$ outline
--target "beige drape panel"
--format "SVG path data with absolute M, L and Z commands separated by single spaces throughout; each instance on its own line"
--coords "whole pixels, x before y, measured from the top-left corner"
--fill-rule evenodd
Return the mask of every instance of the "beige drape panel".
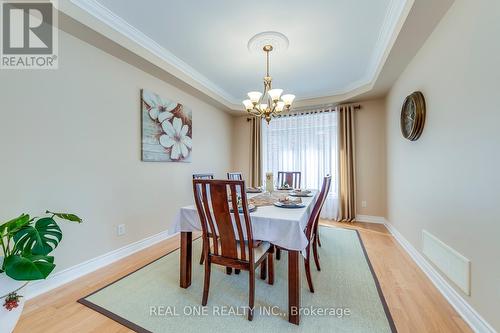
M 356 214 L 356 194 L 355 171 L 355 141 L 354 110 L 354 106 L 348 105 L 337 107 L 338 117 L 338 148 L 339 152 L 338 167 L 338 190 L 339 198 L 338 221 L 351 222 L 355 220 Z
M 251 117 L 251 155 L 250 162 L 251 160 L 250 173 L 251 171 L 250 178 L 251 186 L 254 187 L 261 186 L 262 178 L 262 164 L 261 141 L 261 131 L 262 123 L 261 119 L 256 117 Z

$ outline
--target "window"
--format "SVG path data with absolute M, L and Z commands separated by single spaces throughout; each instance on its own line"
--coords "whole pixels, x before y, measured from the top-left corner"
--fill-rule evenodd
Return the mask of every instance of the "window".
M 322 112 L 302 115 L 274 118 L 268 126 L 264 121 L 262 128 L 262 143 L 263 173 L 272 171 L 276 175 L 278 171 L 302 171 L 302 188 L 320 189 L 324 175 L 332 174 L 332 183 L 328 199 L 323 210 L 322 217 L 331 218 L 336 218 L 336 188 L 337 144 L 337 114 L 333 112 Z

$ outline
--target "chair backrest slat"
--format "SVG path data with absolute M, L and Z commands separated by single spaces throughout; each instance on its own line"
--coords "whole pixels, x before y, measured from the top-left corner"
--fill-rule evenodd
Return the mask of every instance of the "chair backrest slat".
M 231 216 L 228 201 L 227 184 L 211 184 L 210 188 L 212 207 L 214 218 L 218 232 L 218 236 L 221 246 L 221 255 L 230 258 L 237 258 L 237 245 Z
M 205 222 L 205 227 L 207 238 L 208 239 L 211 235 L 213 240 L 214 250 L 217 255 L 218 253 L 218 234 L 215 226 L 213 222 L 212 213 L 208 204 L 207 186 L 204 184 L 196 185 L 196 189 L 202 188 L 202 196 L 203 204 L 202 206 L 204 210 L 204 215 L 206 223 Z M 199 195 L 197 192 L 197 196 L 199 199 Z M 210 244 L 209 239 L 207 244 Z
M 238 212 L 237 195 L 236 186 L 232 185 L 231 186 L 231 199 L 233 210 L 233 212 Z M 239 240 L 243 240 L 245 239 L 242 227 L 241 225 L 240 216 L 239 214 L 234 214 L 235 222 L 237 228 L 238 236 Z M 246 260 L 245 245 L 244 241 L 240 242 L 241 259 Z
M 221 256 L 232 259 L 236 259 L 246 261 L 253 260 L 253 237 L 250 218 L 247 206 L 247 200 L 245 190 L 245 183 L 241 180 L 225 180 L 193 179 L 193 188 L 196 205 L 202 225 L 203 236 L 205 241 L 213 240 L 213 248 L 209 250 L 212 255 Z M 238 196 L 240 193 L 243 206 L 243 214 L 238 213 Z M 231 203 L 227 200 L 231 196 Z M 245 238 L 249 242 L 244 242 Z M 236 240 L 240 240 L 239 244 Z
M 278 171 L 278 187 L 282 187 L 286 184 L 294 188 L 300 188 L 301 184 L 301 172 L 299 171 L 292 171 L 288 172 L 284 171 Z

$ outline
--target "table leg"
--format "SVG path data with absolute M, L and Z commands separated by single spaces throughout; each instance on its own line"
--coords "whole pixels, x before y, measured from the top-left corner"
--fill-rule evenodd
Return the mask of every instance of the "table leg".
M 300 269 L 299 265 L 300 251 L 294 251 L 288 250 L 288 290 L 289 304 L 288 308 L 289 314 L 289 322 L 294 324 L 299 325 L 300 315 L 299 317 L 300 301 Z
M 192 260 L 192 232 L 181 232 L 180 258 L 180 287 L 184 288 L 188 288 L 191 284 Z

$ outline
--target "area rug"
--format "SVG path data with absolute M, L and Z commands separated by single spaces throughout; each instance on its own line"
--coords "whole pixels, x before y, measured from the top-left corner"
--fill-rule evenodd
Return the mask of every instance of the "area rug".
M 175 250 L 132 273 L 83 298 L 79 302 L 137 332 L 316 332 L 358 332 L 362 333 L 397 332 L 358 232 L 354 230 L 321 226 L 320 234 L 322 246 L 319 250 L 322 271 L 318 272 L 312 262 L 311 267 L 315 293 L 309 291 L 301 260 L 301 317 L 299 326 L 288 323 L 287 256 L 283 255 L 281 261 L 275 261 L 275 283 L 271 287 L 256 274 L 256 287 L 254 317 L 252 322 L 247 321 L 248 290 L 248 272 L 242 272 L 238 275 L 227 275 L 223 267 L 212 265 L 212 272 L 208 303 L 206 307 L 201 306 L 203 282 L 203 266 L 198 264 L 201 247 L 200 239 L 193 242 L 193 263 L 192 284 L 188 289 L 179 288 L 179 250 Z

